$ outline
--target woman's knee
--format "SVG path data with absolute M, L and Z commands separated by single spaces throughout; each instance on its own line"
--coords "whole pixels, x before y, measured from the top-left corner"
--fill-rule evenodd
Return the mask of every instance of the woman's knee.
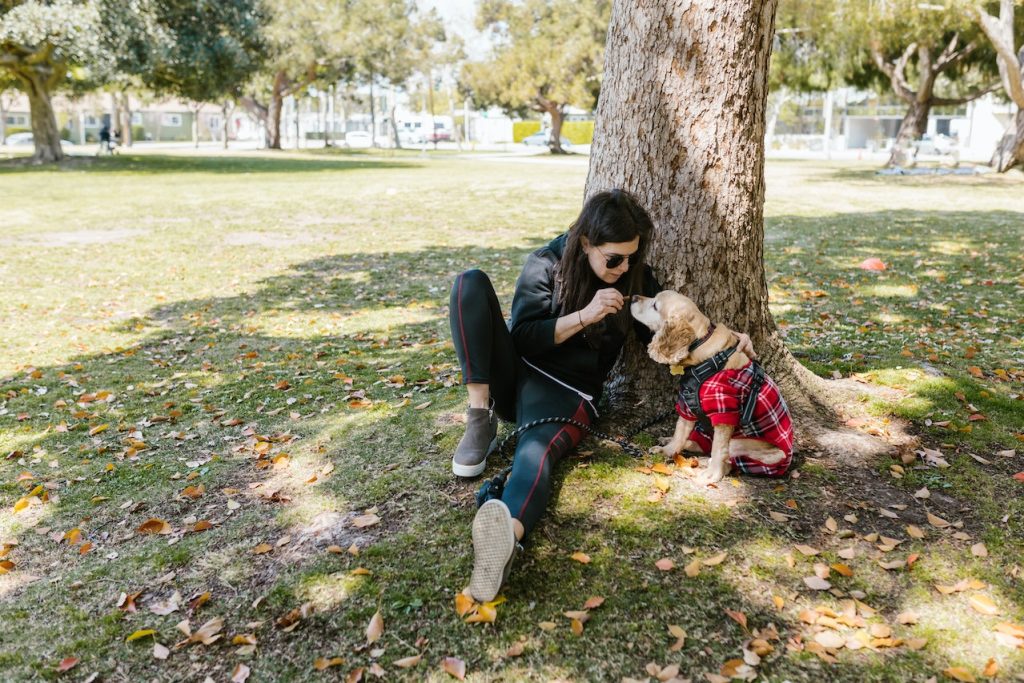
M 451 292 L 451 298 L 453 302 L 460 300 L 472 295 L 486 292 L 488 287 L 493 289 L 493 285 L 485 272 L 479 269 L 471 269 L 459 274 L 454 281 Z

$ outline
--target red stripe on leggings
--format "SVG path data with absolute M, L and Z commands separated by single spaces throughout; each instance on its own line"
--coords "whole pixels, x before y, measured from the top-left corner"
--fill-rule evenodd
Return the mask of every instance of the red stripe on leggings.
M 460 334 L 462 341 L 464 353 L 466 357 L 466 369 L 467 377 L 464 379 L 466 384 L 470 383 L 472 379 L 468 376 L 471 366 L 471 362 L 469 354 L 469 350 L 463 324 L 463 314 L 461 298 L 462 286 L 464 280 L 464 276 L 460 274 L 457 299 L 459 326 Z
M 548 456 L 552 447 L 561 434 L 570 429 L 575 429 L 578 431 L 577 427 L 566 424 L 552 437 L 539 464 L 536 476 L 532 486 L 523 503 L 516 519 L 522 519 L 526 508 L 539 482 L 544 463 Z M 571 419 L 587 424 L 589 424 L 589 417 L 584 408 L 584 401 L 581 401 L 576 411 Z

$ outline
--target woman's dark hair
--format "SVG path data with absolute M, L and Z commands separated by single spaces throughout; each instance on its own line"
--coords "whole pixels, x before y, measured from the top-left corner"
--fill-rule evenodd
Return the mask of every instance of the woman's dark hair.
M 569 229 L 565 248 L 560 262 L 561 290 L 559 298 L 565 312 L 583 309 L 590 302 L 598 288 L 607 285 L 600 282 L 589 265 L 587 255 L 584 250 L 582 238 L 586 238 L 591 246 L 598 247 L 602 244 L 628 242 L 639 236 L 638 257 L 630 266 L 628 271 L 614 286 L 625 296 L 641 292 L 646 253 L 653 229 L 652 221 L 647 213 L 630 193 L 619 189 L 597 192 L 586 201 L 580 214 Z

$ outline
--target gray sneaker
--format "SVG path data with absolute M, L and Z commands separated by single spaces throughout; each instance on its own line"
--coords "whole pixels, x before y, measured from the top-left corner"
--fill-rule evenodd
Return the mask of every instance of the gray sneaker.
M 498 419 L 493 409 L 475 408 L 469 408 L 467 412 L 466 431 L 456 449 L 452 461 L 452 471 L 456 476 L 465 477 L 475 477 L 481 474 L 486 467 L 486 457 L 497 448 L 497 435 Z
M 494 600 L 508 576 L 511 569 L 516 543 L 511 515 L 506 505 L 500 499 L 491 499 L 484 503 L 477 512 L 473 522 L 472 533 L 474 552 L 474 566 L 469 587 L 469 591 L 475 600 L 482 603 Z

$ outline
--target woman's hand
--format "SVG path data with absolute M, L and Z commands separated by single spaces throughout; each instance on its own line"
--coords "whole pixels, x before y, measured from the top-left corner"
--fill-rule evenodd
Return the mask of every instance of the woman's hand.
M 737 351 L 745 354 L 752 360 L 756 360 L 758 356 L 754 350 L 752 344 L 750 337 L 746 334 L 737 332 L 736 335 L 738 339 Z
M 599 289 L 590 303 L 580 311 L 580 319 L 585 327 L 599 322 L 609 315 L 616 313 L 622 308 L 624 301 L 622 294 L 614 288 Z

